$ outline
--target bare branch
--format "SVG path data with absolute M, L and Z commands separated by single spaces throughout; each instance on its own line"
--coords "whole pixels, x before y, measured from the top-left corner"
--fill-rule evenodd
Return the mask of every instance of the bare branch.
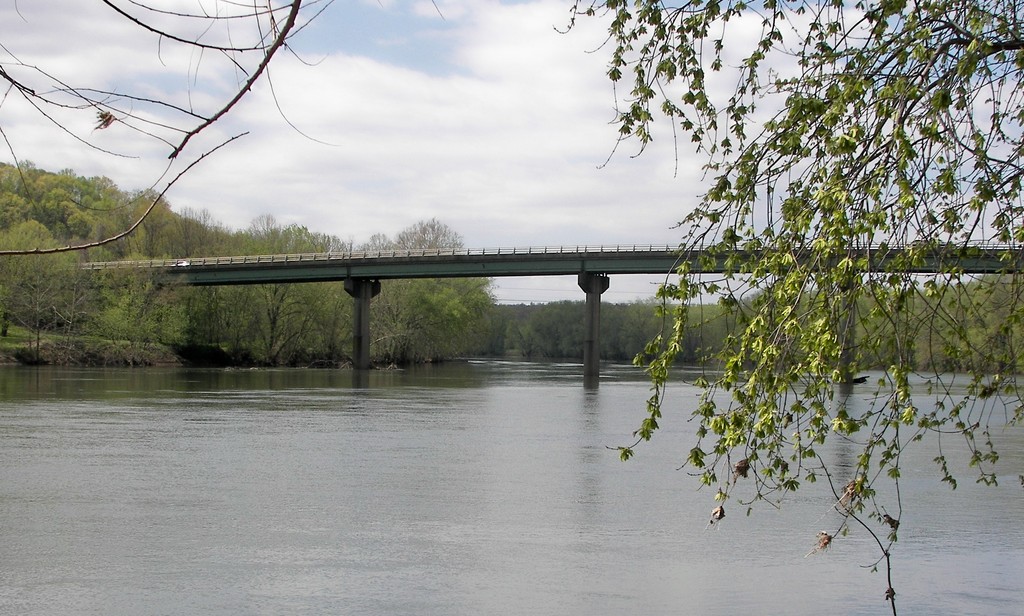
M 277 37 L 272 44 L 266 51 L 263 60 L 254 72 L 246 81 L 236 94 L 225 106 L 202 123 L 188 132 L 180 143 L 170 154 L 169 158 L 176 158 L 187 144 L 191 138 L 218 120 L 230 111 L 250 90 L 266 69 L 276 52 L 285 45 L 287 37 L 295 25 L 302 2 L 301 0 L 293 0 L 289 14 Z

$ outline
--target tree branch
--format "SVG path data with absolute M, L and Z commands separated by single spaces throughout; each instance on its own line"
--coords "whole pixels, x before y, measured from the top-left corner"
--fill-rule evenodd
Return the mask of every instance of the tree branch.
M 278 35 L 272 44 L 266 51 L 264 58 L 253 74 L 249 77 L 233 98 L 220 110 L 199 125 L 188 132 L 179 144 L 168 157 L 172 159 L 177 157 L 187 144 L 191 138 L 218 120 L 226 114 L 244 97 L 267 68 L 271 60 L 277 51 L 286 44 L 286 38 L 295 25 L 302 2 L 302 0 L 293 0 L 289 14 Z

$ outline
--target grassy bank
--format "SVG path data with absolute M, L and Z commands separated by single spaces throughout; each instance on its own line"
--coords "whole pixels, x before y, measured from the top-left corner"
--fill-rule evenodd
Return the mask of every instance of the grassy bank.
M 139 366 L 180 365 L 187 362 L 175 350 L 164 345 L 123 341 L 111 341 L 88 337 L 70 337 L 49 333 L 41 335 L 37 341 L 35 334 L 20 327 L 10 326 L 7 336 L 0 336 L 0 363 L 99 366 Z

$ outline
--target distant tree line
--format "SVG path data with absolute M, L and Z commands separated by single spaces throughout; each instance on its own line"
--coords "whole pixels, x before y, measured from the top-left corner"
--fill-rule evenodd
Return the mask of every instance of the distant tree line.
M 488 336 L 473 350 L 478 354 L 488 356 L 504 355 L 532 359 L 582 359 L 583 351 L 585 301 L 556 301 L 544 304 L 499 305 L 495 307 L 489 321 Z M 657 302 L 653 299 L 628 303 L 604 303 L 601 308 L 600 354 L 603 359 L 617 361 L 632 361 L 658 332 L 662 324 Z M 703 326 L 694 328 L 687 333 L 680 361 L 686 363 L 695 363 L 709 360 L 726 333 L 726 322 L 721 319 L 706 318 Z M 711 305 L 705 312 L 717 314 L 721 311 Z

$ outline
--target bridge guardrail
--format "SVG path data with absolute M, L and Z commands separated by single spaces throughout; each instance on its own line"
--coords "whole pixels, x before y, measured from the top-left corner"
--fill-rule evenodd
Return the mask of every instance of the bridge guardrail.
M 225 265 L 240 265 L 256 263 L 284 263 L 318 261 L 348 261 L 370 259 L 510 255 L 553 254 L 671 252 L 679 249 L 669 245 L 635 245 L 594 245 L 484 248 L 468 249 L 420 249 L 303 253 L 264 255 L 257 255 L 126 261 L 88 262 L 81 265 L 87 269 L 150 268 L 195 267 Z
M 521 255 L 586 254 L 672 253 L 680 250 L 680 246 L 662 245 L 618 245 L 535 246 L 529 247 L 502 247 L 459 249 L 416 249 L 303 253 L 210 257 L 193 257 L 177 259 L 93 262 L 81 264 L 86 269 L 155 268 L 194 267 L 257 264 L 262 263 L 331 262 L 357 261 L 371 259 L 400 259 L 404 258 Z M 957 244 L 957 248 L 969 248 L 982 251 L 1000 251 L 1020 249 L 1014 246 L 993 244 L 989 242 L 970 242 L 966 246 Z M 901 246 L 872 245 L 870 251 L 888 248 L 906 248 Z

